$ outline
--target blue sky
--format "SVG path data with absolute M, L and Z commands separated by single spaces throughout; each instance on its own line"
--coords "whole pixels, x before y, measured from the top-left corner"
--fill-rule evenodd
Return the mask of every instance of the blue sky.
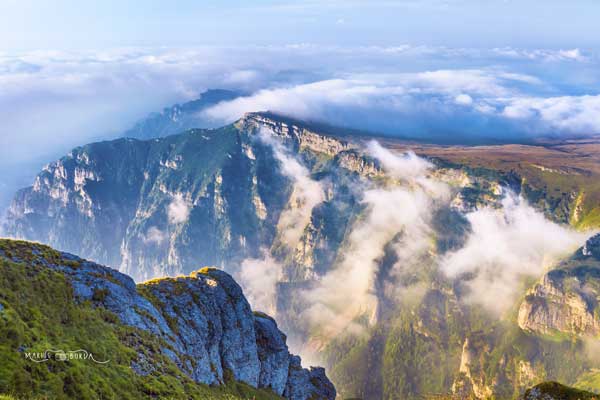
M 172 1 L 148 0 L 125 1 L 111 0 L 97 1 L 57 0 L 1 0 L 0 5 L 0 50 L 54 49 L 58 50 L 100 48 L 122 46 L 173 46 L 250 44 L 255 45 L 301 43 L 305 42 L 334 45 L 388 45 L 408 43 L 455 47 L 505 47 L 544 48 L 576 47 L 597 48 L 600 41 L 600 2 L 593 0 L 535 0 L 426 0 L 370 1 L 311 0 L 305 1 L 201 1 L 186 0 Z
M 297 117 L 389 134 L 440 139 L 451 137 L 492 140 L 524 140 L 540 135 L 578 135 L 600 132 L 600 1 L 463 0 L 345 1 L 336 0 L 282 1 L 164 1 L 0 0 L 0 207 L 15 188 L 30 183 L 43 164 L 56 159 L 77 145 L 116 137 L 137 120 L 168 105 L 197 98 L 202 91 L 212 88 L 240 89 L 248 96 L 216 107 L 197 117 L 211 120 L 211 125 L 230 123 L 247 111 L 273 110 Z

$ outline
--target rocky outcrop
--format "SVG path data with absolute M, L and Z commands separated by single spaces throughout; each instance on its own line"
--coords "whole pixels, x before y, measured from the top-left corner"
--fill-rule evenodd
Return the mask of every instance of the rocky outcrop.
M 273 134 L 282 138 L 289 139 L 293 141 L 299 150 L 304 149 L 309 149 L 316 152 L 325 154 L 332 157 L 341 152 L 353 148 L 351 144 L 343 140 L 338 139 L 334 137 L 317 133 L 309 129 L 301 122 L 289 119 L 269 113 L 248 113 L 236 124 L 244 130 L 248 130 L 267 129 Z
M 545 274 L 537 284 L 529 290 L 519 309 L 518 318 L 518 323 L 521 329 L 531 332 L 546 334 L 562 333 L 585 336 L 595 336 L 600 335 L 600 264 L 594 257 L 598 235 L 588 240 L 584 247 L 578 251 L 574 257 L 564 262 L 555 269 Z
M 600 261 L 600 234 L 596 234 L 596 235 L 587 240 L 585 244 L 582 249 L 582 255 L 592 257 Z
M 596 400 L 600 398 L 600 395 L 594 393 L 576 389 L 561 384 L 557 382 L 543 382 L 527 390 L 519 400 Z
M 57 253 L 52 257 L 47 257 L 48 247 L 22 242 L 15 242 L 17 247 L 26 248 L 30 264 L 43 268 L 49 268 L 64 274 L 73 288 L 75 299 L 81 302 L 90 302 L 96 307 L 103 307 L 115 314 L 121 323 L 155 335 L 161 344 L 160 352 L 170 358 L 182 371 L 196 382 L 211 385 L 223 384 L 230 378 L 257 388 L 267 388 L 279 395 L 292 400 L 323 399 L 335 399 L 335 389 L 321 368 L 302 369 L 299 357 L 289 354 L 285 336 L 272 318 L 260 313 L 254 315 L 238 284 L 225 272 L 212 268 L 204 268 L 186 277 L 159 279 L 136 285 L 131 278 L 114 270 L 65 253 Z M 140 352 L 130 368 L 142 375 L 151 373 L 155 367 L 145 354 Z M 0 256 L 21 263 L 24 251 L 12 252 L 0 252 Z
M 485 384 L 485 375 L 475 372 L 480 370 L 480 358 L 479 353 L 487 349 L 478 349 L 466 338 L 464 342 L 460 362 L 459 373 L 458 377 L 453 384 L 453 393 L 464 398 L 471 398 L 481 399 L 490 398 L 493 393 L 493 388 Z

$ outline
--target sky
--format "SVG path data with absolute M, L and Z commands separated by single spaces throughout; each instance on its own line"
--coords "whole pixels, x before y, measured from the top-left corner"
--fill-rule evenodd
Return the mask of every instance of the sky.
M 26 50 L 48 48 L 65 50 L 131 46 L 255 45 L 282 44 L 305 42 L 334 45 L 391 45 L 401 43 L 412 43 L 456 47 L 593 47 L 598 46 L 600 3 L 594 0 L 547 0 L 543 2 L 528 0 L 437 0 L 357 1 L 353 0 L 243 1 L 181 0 L 177 1 L 143 0 L 128 1 L 108 0 L 100 2 L 69 0 L 1 0 L 0 5 L 2 50 Z
M 224 124 L 234 121 L 247 111 L 273 110 L 296 117 L 393 135 L 433 139 L 464 138 L 471 140 L 525 140 L 541 135 L 576 135 L 600 133 L 600 1 L 423 0 L 389 1 L 171 1 L 142 1 L 0 0 L 0 209 L 16 188 L 30 183 L 39 168 L 75 147 L 93 141 L 114 138 L 148 113 L 198 97 L 205 89 L 222 88 L 243 91 L 247 96 L 208 110 L 198 118 Z

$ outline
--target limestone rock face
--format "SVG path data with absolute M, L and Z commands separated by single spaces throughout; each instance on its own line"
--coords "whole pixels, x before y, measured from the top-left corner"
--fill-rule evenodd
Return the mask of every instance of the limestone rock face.
M 321 368 L 303 369 L 299 357 L 289 354 L 285 336 L 272 318 L 261 313 L 254 314 L 240 287 L 229 274 L 213 268 L 205 268 L 185 277 L 159 279 L 136 285 L 130 277 L 111 269 L 62 252 L 57 259 L 47 260 L 42 254 L 45 248 L 39 245 L 32 244 L 32 253 L 37 256 L 32 264 L 58 271 L 65 275 L 73 288 L 74 297 L 78 301 L 89 301 L 96 307 L 104 307 L 115 314 L 122 323 L 150 333 L 156 336 L 161 344 L 160 352 L 170 358 L 186 374 L 196 382 L 211 385 L 219 385 L 231 378 L 257 388 L 268 388 L 289 399 L 298 400 L 316 399 L 333 400 L 337 393 Z M 130 367 L 141 376 L 153 371 L 152 363 L 145 354 L 138 352 L 138 358 Z M 8 257 L 1 253 L 0 257 Z
M 586 336 L 595 336 L 600 335 L 600 264 L 593 258 L 592 253 L 597 236 L 587 241 L 585 246 L 572 259 L 565 262 L 543 276 L 541 280 L 529 290 L 519 309 L 518 318 L 518 323 L 522 330 L 543 334 L 564 333 Z
M 477 355 L 483 349 L 476 349 L 467 337 L 464 342 L 460 361 L 459 374 L 453 385 L 453 393 L 462 397 L 472 397 L 477 399 L 490 398 L 492 395 L 493 391 L 491 387 L 485 384 L 483 377 L 472 371 L 476 371 L 480 369 L 476 367 L 479 361 Z

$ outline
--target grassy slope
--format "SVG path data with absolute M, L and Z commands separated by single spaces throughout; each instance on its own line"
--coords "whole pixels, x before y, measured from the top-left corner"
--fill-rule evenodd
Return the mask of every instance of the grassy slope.
M 553 143 L 542 143 L 534 145 L 461 146 L 448 146 L 407 143 L 389 139 L 384 141 L 387 146 L 400 150 L 412 149 L 419 155 L 432 157 L 482 172 L 486 171 L 496 171 L 502 174 L 516 173 L 522 180 L 523 189 L 529 200 L 545 210 L 547 215 L 561 222 L 568 222 L 580 229 L 595 228 L 600 227 L 600 137 L 589 141 L 580 141 Z M 579 209 L 576 216 L 573 211 L 577 205 Z
M 9 394 L 17 398 L 88 399 L 129 399 L 152 398 L 233 400 L 238 399 L 279 399 L 271 392 L 254 389 L 246 385 L 231 381 L 223 387 L 209 387 L 197 384 L 182 374 L 170 360 L 159 352 L 160 344 L 156 338 L 142 331 L 119 324 L 115 316 L 102 308 L 92 308 L 88 303 L 78 304 L 74 301 L 71 287 L 63 275 L 47 268 L 28 264 L 28 259 L 35 257 L 34 252 L 42 253 L 44 258 L 58 262 L 61 254 L 45 246 L 0 239 L 0 251 L 24 261 L 16 264 L 0 256 L 0 357 L 0 393 Z M 107 365 L 95 364 L 91 360 L 49 361 L 38 364 L 26 359 L 23 352 L 42 352 L 48 349 L 76 350 L 85 349 L 93 353 L 98 360 L 111 359 Z M 129 367 L 136 354 L 134 348 L 144 353 L 158 367 L 155 372 L 147 376 L 139 376 Z

